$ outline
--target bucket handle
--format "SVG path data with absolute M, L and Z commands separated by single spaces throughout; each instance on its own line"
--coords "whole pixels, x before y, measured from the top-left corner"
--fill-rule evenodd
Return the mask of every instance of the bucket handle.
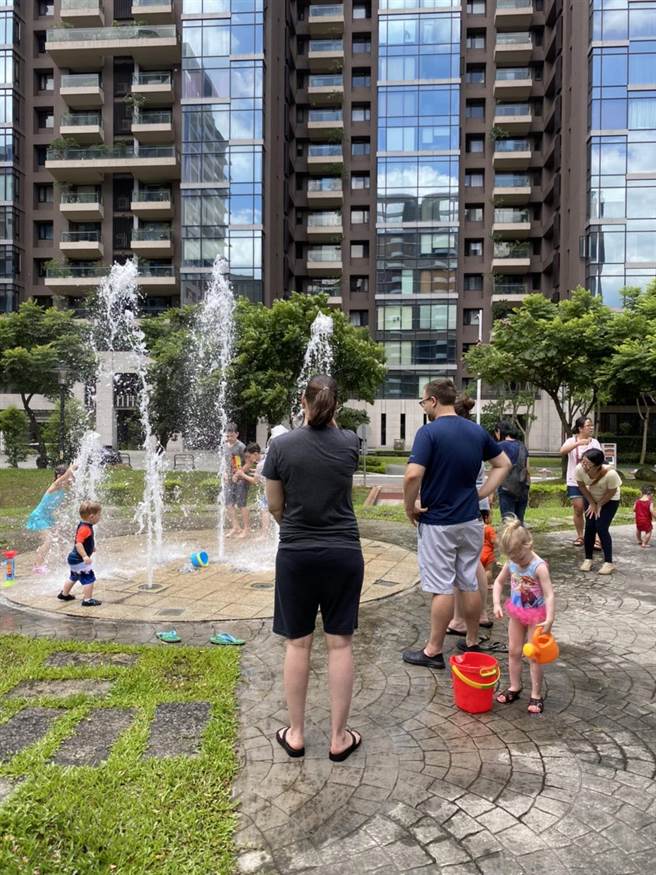
M 490 672 L 494 673 L 494 679 L 488 682 L 480 683 L 469 678 L 461 672 L 457 666 L 452 664 L 451 667 L 452 671 L 462 682 L 471 687 L 478 689 L 488 689 L 496 686 L 500 679 L 500 668 L 498 665 L 490 670 L 481 670 L 480 672 L 482 676 L 489 676 Z

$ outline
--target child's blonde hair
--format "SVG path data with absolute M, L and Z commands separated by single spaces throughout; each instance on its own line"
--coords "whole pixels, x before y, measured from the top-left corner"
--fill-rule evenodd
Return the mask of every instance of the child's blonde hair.
M 79 515 L 81 519 L 86 520 L 89 516 L 94 516 L 101 512 L 102 508 L 101 504 L 96 501 L 85 500 L 81 502 L 79 509 Z
M 504 525 L 500 539 L 501 546 L 504 553 L 508 555 L 519 547 L 525 546 L 531 548 L 534 542 L 530 533 L 516 516 L 511 514 L 504 517 L 503 521 Z

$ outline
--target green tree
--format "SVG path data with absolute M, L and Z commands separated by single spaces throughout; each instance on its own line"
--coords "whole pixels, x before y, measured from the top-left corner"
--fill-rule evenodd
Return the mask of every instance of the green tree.
M 338 426 L 343 429 L 357 432 L 358 427 L 365 424 L 369 424 L 370 419 L 365 409 L 357 409 L 346 406 L 342 406 L 339 410 L 336 419 Z
M 3 437 L 4 450 L 11 467 L 18 468 L 18 463 L 27 459 L 29 446 L 29 422 L 25 413 L 13 405 L 0 412 L 0 431 Z
M 66 383 L 69 388 L 75 382 L 88 379 L 95 373 L 95 358 L 88 341 L 88 330 L 85 324 L 75 318 L 73 312 L 51 308 L 45 309 L 31 300 L 22 304 L 18 311 L 0 316 L 0 383 L 19 395 L 37 441 L 40 457 L 46 458 L 46 449 L 41 427 L 31 406 L 34 395 L 40 394 L 52 400 L 58 399 L 60 390 L 58 368 L 66 368 Z
M 570 432 L 573 421 L 578 415 L 587 415 L 605 390 L 607 379 L 602 369 L 614 351 L 614 314 L 599 298 L 580 287 L 572 292 L 571 298 L 554 303 L 540 294 L 530 295 L 505 318 L 494 323 L 490 344 L 500 355 L 496 364 L 501 368 L 509 366 L 512 380 L 544 391 L 553 401 L 565 434 Z M 485 345 L 470 349 L 465 358 L 471 371 L 476 375 L 485 363 Z
M 65 461 L 72 461 L 77 455 L 82 437 L 89 426 L 87 411 L 77 399 L 70 397 L 66 399 L 64 411 L 64 434 L 63 457 Z M 43 435 L 49 460 L 58 460 L 60 452 L 60 409 L 52 411 L 43 427 Z

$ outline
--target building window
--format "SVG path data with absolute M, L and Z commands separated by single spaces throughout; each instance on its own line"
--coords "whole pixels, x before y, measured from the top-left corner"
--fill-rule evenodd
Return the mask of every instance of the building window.
M 371 75 L 369 69 L 357 69 L 353 71 L 352 78 L 352 88 L 369 88 L 371 85 Z
M 54 89 L 54 79 L 52 70 L 47 70 L 45 71 L 39 71 L 37 75 L 37 90 L 40 92 L 52 92 Z
M 34 263 L 36 276 L 41 279 L 46 278 L 47 274 L 47 266 L 49 262 L 49 259 L 35 259 Z
M 468 205 L 465 209 L 465 221 L 472 223 L 482 223 L 484 219 L 484 207 L 481 205 Z
M 465 187 L 484 187 L 484 171 L 480 170 L 474 170 L 465 172 Z
M 370 175 L 367 171 L 362 173 L 352 173 L 351 178 L 351 190 L 365 190 L 370 188 Z
M 471 84 L 484 85 L 486 80 L 486 65 L 477 65 L 471 64 L 466 66 L 466 74 L 465 79 L 466 83 Z
M 467 30 L 466 43 L 466 47 L 469 49 L 485 49 L 485 30 Z
M 353 139 L 351 151 L 353 157 L 360 156 L 367 156 L 370 154 L 371 148 L 369 139 Z
M 42 129 L 50 129 L 54 128 L 54 112 L 52 108 L 45 108 L 36 110 L 37 122 L 37 128 Z
M 468 135 L 466 139 L 466 152 L 472 154 L 483 153 L 485 148 L 485 139 L 484 135 Z
M 353 241 L 350 245 L 350 255 L 351 259 L 359 259 L 368 258 L 369 254 L 369 245 L 368 241 Z
M 481 313 L 480 309 L 473 309 L 465 308 L 463 312 L 463 324 L 467 326 L 475 325 L 479 325 Z
M 39 32 L 35 32 L 35 37 L 37 48 L 37 52 L 40 54 L 46 54 L 46 31 L 41 31 Z
M 371 18 L 371 8 L 369 3 L 362 3 L 358 2 L 353 4 L 353 16 L 352 16 L 354 20 L 365 20 Z
M 483 239 L 466 239 L 464 246 L 464 252 L 465 256 L 476 257 L 483 257 Z
M 54 193 L 54 188 L 53 184 L 38 184 L 35 186 L 36 192 L 36 201 L 40 204 L 48 204 L 53 203 Z
M 466 100 L 465 112 L 466 118 L 479 119 L 485 119 L 485 100 Z
M 367 327 L 369 323 L 369 310 L 351 310 L 350 313 L 350 324 L 359 327 Z
M 49 0 L 39 0 L 38 5 L 38 16 L 42 17 L 47 16 L 54 16 L 54 3 Z
M 353 104 L 352 109 L 351 118 L 352 122 L 357 122 L 370 121 L 371 115 L 370 104 Z
M 44 167 L 45 165 L 47 154 L 47 145 L 37 145 L 34 147 L 35 151 L 35 162 L 37 167 Z
M 53 241 L 53 222 L 35 222 L 36 230 L 36 236 L 39 241 Z
M 367 224 L 370 219 L 370 213 L 369 208 L 364 208 L 358 207 L 351 209 L 351 224 Z
M 485 15 L 486 11 L 486 5 L 485 0 L 468 0 L 467 5 L 467 13 L 470 15 Z
M 369 289 L 369 280 L 368 276 L 350 276 L 350 293 L 368 293 Z
M 467 291 L 483 291 L 483 275 L 479 274 L 464 274 L 464 289 Z
M 371 52 L 371 40 L 369 36 L 365 35 L 357 35 L 353 37 L 352 46 L 352 50 L 353 54 L 367 54 Z

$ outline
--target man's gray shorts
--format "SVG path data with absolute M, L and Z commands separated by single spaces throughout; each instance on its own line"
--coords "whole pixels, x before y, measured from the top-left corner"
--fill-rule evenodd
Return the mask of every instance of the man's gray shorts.
M 478 587 L 476 574 L 483 544 L 483 524 L 481 518 L 467 522 L 451 525 L 432 525 L 420 523 L 418 530 L 418 561 L 421 579 L 421 586 L 424 591 L 438 595 L 452 595 L 455 587 L 461 591 L 474 592 Z

